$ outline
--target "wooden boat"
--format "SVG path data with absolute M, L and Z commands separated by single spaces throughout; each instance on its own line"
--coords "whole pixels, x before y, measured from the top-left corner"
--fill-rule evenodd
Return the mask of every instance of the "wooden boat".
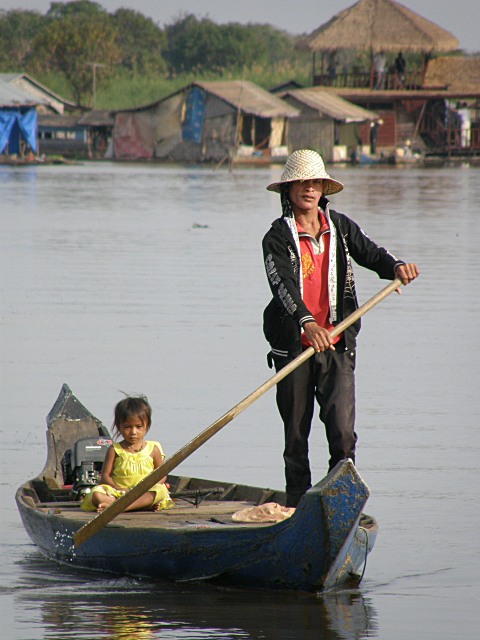
M 231 515 L 245 508 L 272 502 L 281 504 L 286 495 L 274 490 L 170 475 L 168 479 L 176 506 L 172 509 L 158 512 L 128 512 L 120 515 L 83 544 L 75 548 L 72 541 L 73 534 L 97 514 L 80 510 L 80 496 L 96 482 L 106 449 L 111 442 L 108 430 L 78 400 L 67 385 L 63 385 L 59 396 L 47 418 L 47 459 L 43 472 L 17 489 L 16 502 L 27 533 L 43 554 L 53 560 L 75 567 L 116 574 L 173 581 L 209 580 L 236 587 L 315 591 L 324 591 L 359 579 L 358 574 L 375 542 L 378 526 L 374 519 L 361 513 L 370 492 L 350 460 L 343 461 L 304 496 L 292 516 L 280 522 L 233 522 Z

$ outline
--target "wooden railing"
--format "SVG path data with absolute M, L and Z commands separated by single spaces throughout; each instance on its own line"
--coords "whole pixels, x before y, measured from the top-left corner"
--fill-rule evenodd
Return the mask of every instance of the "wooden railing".
M 470 136 L 465 136 L 460 126 L 445 126 L 441 119 L 426 115 L 423 119 L 420 129 L 420 133 L 428 146 L 432 150 L 458 154 L 464 151 L 470 153 L 480 153 L 480 122 L 475 121 L 471 123 Z
M 327 73 L 314 75 L 314 86 L 331 86 L 339 88 L 365 88 L 375 90 L 418 90 L 422 88 L 422 74 L 420 70 L 415 70 L 405 74 L 403 80 L 396 73 L 386 72 L 381 79 L 375 73 L 362 71 L 344 72 L 338 73 L 334 77 Z

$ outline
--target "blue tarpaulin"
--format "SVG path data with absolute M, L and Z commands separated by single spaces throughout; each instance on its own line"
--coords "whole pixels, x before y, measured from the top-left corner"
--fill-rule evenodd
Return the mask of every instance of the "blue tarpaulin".
M 20 140 L 22 136 L 35 153 L 37 149 L 38 114 L 35 108 L 31 108 L 23 111 L 9 108 L 11 109 L 0 109 L 0 153 L 4 153 L 8 144 L 8 154 L 18 154 L 20 151 Z
M 199 87 L 193 87 L 190 91 L 187 97 L 185 119 L 183 126 L 182 135 L 183 140 L 191 141 L 200 144 L 202 140 L 202 135 L 205 112 L 206 94 L 204 90 Z

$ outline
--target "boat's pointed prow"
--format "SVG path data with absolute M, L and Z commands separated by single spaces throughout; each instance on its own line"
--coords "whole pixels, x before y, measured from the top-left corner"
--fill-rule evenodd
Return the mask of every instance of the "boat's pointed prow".
M 50 429 L 54 422 L 58 419 L 80 420 L 91 419 L 96 422 L 100 431 L 105 429 L 101 422 L 79 401 L 73 393 L 68 384 L 64 383 L 56 400 L 52 408 L 46 417 L 47 425 Z
M 47 462 L 41 474 L 52 487 L 63 484 L 63 478 L 59 468 L 59 463 L 63 458 L 67 449 L 71 448 L 71 443 L 86 437 L 110 437 L 108 430 L 76 397 L 68 385 L 64 383 L 52 408 L 46 417 L 47 425 Z
M 328 541 L 326 548 L 326 563 L 329 568 L 324 580 L 323 588 L 327 590 L 345 581 L 345 574 L 351 573 L 353 569 L 352 560 L 352 549 L 358 546 L 365 548 L 365 558 L 368 551 L 368 540 L 359 540 L 359 545 L 355 545 L 355 538 L 359 529 L 358 525 L 365 505 L 370 494 L 369 489 L 361 477 L 351 460 L 343 460 L 319 483 L 309 491 L 313 493 L 318 493 L 322 506 L 324 527 Z

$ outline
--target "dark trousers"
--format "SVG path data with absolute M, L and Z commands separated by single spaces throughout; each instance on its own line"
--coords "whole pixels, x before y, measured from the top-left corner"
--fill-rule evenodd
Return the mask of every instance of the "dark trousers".
M 336 351 L 317 353 L 277 384 L 277 405 L 284 424 L 285 438 L 284 456 L 287 500 L 287 506 L 296 506 L 302 495 L 312 486 L 308 443 L 316 398 L 320 408 L 320 418 L 325 426 L 330 455 L 329 466 L 330 471 L 341 459 L 350 458 L 355 462 L 355 448 L 357 437 L 354 429 L 355 417 L 355 351 L 336 346 Z M 277 371 L 287 364 L 287 359 L 275 362 Z

